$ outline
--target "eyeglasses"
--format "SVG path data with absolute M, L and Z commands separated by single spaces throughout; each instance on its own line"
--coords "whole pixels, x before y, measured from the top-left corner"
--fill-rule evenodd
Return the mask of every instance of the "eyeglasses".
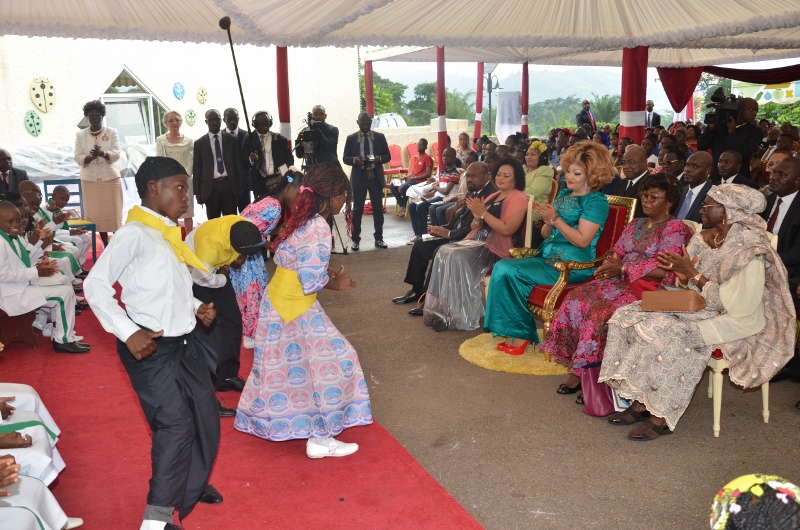
M 642 191 L 639 195 L 642 201 L 645 201 L 650 203 L 654 203 L 662 199 L 666 199 L 666 196 L 663 196 L 648 194 Z
M 89 112 L 85 115 L 88 117 L 101 117 L 102 115 L 102 113 L 96 112 Z
M 705 204 L 699 208 L 701 209 L 699 210 L 704 210 L 709 209 L 720 206 L 722 206 L 722 204 Z

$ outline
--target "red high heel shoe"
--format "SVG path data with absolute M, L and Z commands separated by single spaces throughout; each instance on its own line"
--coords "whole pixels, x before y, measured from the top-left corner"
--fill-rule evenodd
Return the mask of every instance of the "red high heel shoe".
M 503 349 L 507 354 L 512 355 L 518 356 L 523 354 L 527 345 L 531 342 L 528 340 L 524 340 L 520 345 L 515 347 L 513 346 L 507 346 Z
M 505 342 L 500 342 L 496 347 L 497 350 L 502 352 L 506 352 L 509 347 Z

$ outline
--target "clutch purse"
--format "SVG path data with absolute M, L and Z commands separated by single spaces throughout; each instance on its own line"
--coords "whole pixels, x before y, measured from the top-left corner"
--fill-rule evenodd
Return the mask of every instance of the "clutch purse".
M 700 294 L 693 290 L 689 289 L 681 289 L 679 290 L 669 290 L 647 291 L 642 293 L 642 301 L 641 305 L 642 311 L 677 312 L 689 312 L 700 311 L 706 307 L 706 301 Z

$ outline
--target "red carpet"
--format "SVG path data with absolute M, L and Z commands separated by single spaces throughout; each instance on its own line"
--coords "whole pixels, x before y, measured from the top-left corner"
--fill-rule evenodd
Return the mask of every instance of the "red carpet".
M 481 527 L 384 428 L 377 424 L 344 431 L 341 440 L 360 443 L 360 451 L 347 458 L 311 460 L 305 456 L 305 441 L 269 442 L 233 430 L 233 418 L 223 418 L 220 451 L 211 481 L 226 499 L 221 505 L 199 505 L 183 523 L 186 529 L 286 529 L 309 528 L 344 529 L 477 529 Z M 8 345 L 0 357 L 0 380 L 29 384 L 39 392 L 62 431 L 58 447 L 68 465 L 51 488 L 68 515 L 85 519 L 85 529 L 138 528 L 146 501 L 149 468 L 150 432 L 114 346 L 114 338 L 102 329 L 90 309 L 77 316 L 76 330 L 92 345 L 91 353 L 83 355 L 56 354 L 44 338 L 36 351 L 21 343 Z M 239 394 L 228 392 L 219 394 L 225 404 L 235 409 Z M 242 354 L 242 376 L 246 376 L 252 363 L 252 350 Z

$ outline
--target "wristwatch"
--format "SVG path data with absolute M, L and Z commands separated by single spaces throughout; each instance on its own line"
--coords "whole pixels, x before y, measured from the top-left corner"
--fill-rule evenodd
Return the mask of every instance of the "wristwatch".
M 687 284 L 691 284 L 697 287 L 699 282 L 703 275 L 702 273 L 698 273 L 698 274 L 691 278 L 687 281 Z
M 485 216 L 488 212 L 489 211 L 485 211 L 481 214 L 480 219 L 481 220 L 483 220 Z

